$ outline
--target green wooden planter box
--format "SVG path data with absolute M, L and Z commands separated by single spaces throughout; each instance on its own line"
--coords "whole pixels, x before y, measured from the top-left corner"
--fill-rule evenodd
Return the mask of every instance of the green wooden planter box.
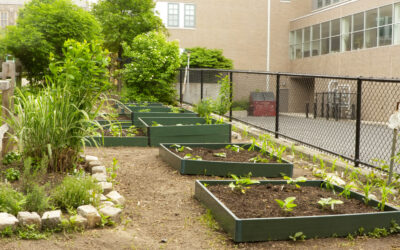
M 198 114 L 196 113 L 191 112 L 181 113 L 160 112 L 159 112 L 132 112 L 131 115 L 132 120 L 134 125 L 137 126 L 143 126 L 143 125 L 139 120 L 140 117 L 144 118 L 151 117 L 198 117 Z
M 148 103 L 124 103 L 125 107 L 124 106 L 119 104 L 115 104 L 115 108 L 117 108 L 120 113 L 127 114 L 131 113 L 131 108 L 134 107 L 141 107 L 143 108 L 156 106 L 154 107 L 163 107 L 165 106 L 161 103 L 156 103 L 150 102 Z
M 137 146 L 144 147 L 148 146 L 148 137 L 146 136 L 126 137 L 119 137 L 105 136 L 104 139 L 104 144 L 102 137 L 93 137 L 93 138 L 99 146 L 109 147 L 124 146 L 128 146 L 132 147 Z M 86 146 L 95 146 L 95 145 L 91 140 L 90 142 L 86 142 Z
M 132 121 L 130 120 L 121 120 L 119 121 L 111 121 L 112 124 L 116 124 L 120 123 L 122 128 L 130 128 L 128 127 L 132 126 Z M 110 121 L 106 120 L 97 120 L 98 123 L 104 127 L 106 127 L 110 126 Z
M 226 123 L 222 124 L 206 124 L 206 120 L 204 118 L 196 117 L 183 117 L 175 118 L 153 117 L 148 118 L 139 118 L 140 122 L 147 128 L 147 134 L 149 138 L 149 146 L 159 146 L 160 143 L 231 143 L 231 125 Z M 152 126 L 153 121 L 163 125 L 164 126 Z M 203 125 L 194 125 L 198 123 Z M 175 125 L 180 124 L 182 125 Z
M 174 150 L 170 148 L 171 144 L 160 144 L 159 154 L 162 159 L 182 174 L 184 174 L 218 176 L 230 176 L 234 174 L 238 176 L 243 176 L 248 175 L 250 171 L 253 177 L 281 177 L 281 172 L 287 176 L 292 177 L 293 173 L 293 164 L 282 159 L 282 163 L 262 163 L 240 162 L 210 161 L 202 160 L 203 161 L 184 159 L 176 154 Z M 203 147 L 213 149 L 223 148 L 231 144 L 225 143 L 209 143 L 205 144 L 191 143 L 180 144 L 178 145 L 193 147 Z M 236 144 L 247 149 L 251 144 Z M 260 147 L 257 147 L 257 151 L 259 151 Z
M 385 211 L 381 212 L 349 214 L 318 216 L 285 217 L 263 218 L 254 218 L 240 219 L 231 211 L 204 186 L 204 184 L 213 185 L 221 184 L 228 185 L 231 181 L 202 181 L 197 180 L 195 184 L 195 197 L 208 208 L 210 209 L 215 219 L 228 234 L 232 237 L 235 242 L 246 242 L 276 240 L 286 240 L 297 232 L 301 232 L 308 238 L 321 237 L 344 236 L 357 232 L 358 229 L 362 227 L 365 233 L 371 232 L 376 228 L 390 228 L 392 221 L 400 222 L 400 211 L 393 207 L 389 206 L 385 206 Z M 324 181 L 308 181 L 304 183 L 298 183 L 302 186 L 321 186 Z M 287 183 L 284 181 L 274 181 L 260 181 L 260 185 L 272 183 L 278 185 Z M 360 194 L 352 192 L 350 197 L 360 200 L 364 197 Z M 379 202 L 375 200 L 370 200 L 370 205 L 376 207 Z M 342 192 L 342 188 L 335 186 L 336 192 Z

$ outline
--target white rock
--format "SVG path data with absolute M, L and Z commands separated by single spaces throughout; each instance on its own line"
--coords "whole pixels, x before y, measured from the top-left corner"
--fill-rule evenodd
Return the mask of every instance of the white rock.
M 110 199 L 114 204 L 120 205 L 124 205 L 125 203 L 125 198 L 122 196 L 116 191 L 112 191 L 105 196 Z
M 93 228 L 101 222 L 101 218 L 96 208 L 91 205 L 85 205 L 77 208 L 77 213 L 87 219 L 87 227 L 89 228 Z
M 70 218 L 72 219 L 69 220 L 73 220 L 76 226 L 77 227 L 83 229 L 87 227 L 87 219 L 84 217 L 80 215 L 76 215 Z
M 88 162 L 94 161 L 98 161 L 99 160 L 98 157 L 94 156 L 86 155 L 85 160 Z
M 232 137 L 235 139 L 241 140 L 242 138 L 240 134 L 234 131 L 230 132 L 232 133 Z
M 100 201 L 107 201 L 107 197 L 105 195 L 101 194 L 100 195 Z
M 105 174 L 99 173 L 95 173 L 97 174 L 93 174 L 92 177 L 99 182 L 106 182 L 107 180 L 107 176 Z
M 8 227 L 12 227 L 14 230 L 17 226 L 19 221 L 18 220 L 16 217 L 10 214 L 6 213 L 0 213 L 0 231 L 3 230 Z
M 34 225 L 32 224 L 36 225 L 36 228 L 39 229 L 41 228 L 41 222 L 42 224 L 41 217 L 35 212 L 31 212 L 33 213 L 27 212 L 18 212 L 17 217 L 18 221 L 19 219 L 19 223 L 21 226 Z
M 111 192 L 113 187 L 112 183 L 108 182 L 99 182 L 98 184 L 100 185 L 103 191 L 103 193 L 107 194 L 107 193 Z
M 100 213 L 101 213 L 106 216 L 109 216 L 110 219 L 115 222 L 118 223 L 121 221 L 121 216 L 122 210 L 120 208 L 116 208 L 111 206 L 107 206 L 100 209 Z
M 114 206 L 115 204 L 113 202 L 109 201 L 102 201 L 100 204 L 100 208 L 103 208 L 107 206 Z
M 61 210 L 56 210 L 54 211 L 48 211 L 43 214 L 42 219 L 42 226 L 45 228 L 54 228 L 61 224 L 61 214 L 62 216 Z
M 371 194 L 369 194 L 368 197 L 370 199 L 377 200 L 377 197 L 375 195 Z
M 89 167 L 101 166 L 103 164 L 99 161 L 91 161 L 88 163 Z
M 337 185 L 342 186 L 346 185 L 346 182 L 339 177 L 331 173 L 327 173 L 326 176 L 325 180 L 326 180 L 332 183 L 333 184 Z
M 91 172 L 92 170 L 92 174 L 100 173 L 105 174 L 107 173 L 106 170 L 105 166 L 94 166 L 93 168 L 92 166 Z

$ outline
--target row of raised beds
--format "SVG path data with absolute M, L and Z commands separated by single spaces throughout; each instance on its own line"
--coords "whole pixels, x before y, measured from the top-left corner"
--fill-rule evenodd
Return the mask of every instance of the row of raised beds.
M 258 145 L 254 139 L 252 143 L 231 144 L 231 125 L 219 121 L 201 118 L 191 111 L 167 107 L 160 104 L 152 105 L 125 105 L 121 113 L 130 113 L 130 119 L 120 123 L 121 128 L 128 130 L 133 127 L 142 134 L 132 137 L 122 137 L 104 136 L 104 146 L 159 146 L 159 156 L 181 174 L 231 177 L 235 180 L 198 180 L 195 184 L 195 197 L 209 209 L 222 228 L 237 242 L 280 240 L 321 237 L 344 236 L 356 233 L 363 234 L 374 232 L 378 229 L 390 231 L 397 230 L 400 219 L 400 210 L 364 195 L 352 191 L 350 187 L 339 187 L 327 181 L 312 181 L 302 178 L 292 179 L 293 171 L 293 164 L 283 159 L 284 148 L 275 146 L 264 136 L 262 145 Z M 259 181 L 251 180 L 249 176 L 258 177 L 284 177 L 285 180 L 267 180 Z M 104 123 L 111 131 L 111 125 Z

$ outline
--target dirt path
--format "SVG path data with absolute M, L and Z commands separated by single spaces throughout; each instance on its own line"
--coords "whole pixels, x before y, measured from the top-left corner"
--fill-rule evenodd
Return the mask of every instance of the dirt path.
M 400 249 L 400 237 L 397 235 L 381 239 L 359 238 L 353 241 L 346 239 L 314 239 L 303 242 L 270 242 L 239 244 L 234 244 L 225 233 L 212 231 L 201 219 L 206 210 L 202 205 L 193 198 L 194 188 L 194 180 L 205 178 L 200 176 L 182 176 L 158 158 L 158 148 L 107 148 L 101 149 L 87 148 L 85 153 L 97 156 L 110 167 L 113 157 L 119 160 L 120 167 L 117 179 L 119 183 L 116 189 L 124 195 L 127 201 L 126 207 L 123 214 L 122 224 L 114 228 L 91 230 L 81 233 L 65 235 L 57 234 L 47 240 L 33 241 L 27 241 L 12 239 L 0 239 L 0 249 L 28 249 L 32 250 L 41 249 L 51 250 L 56 249 L 232 249 L 236 248 L 249 249 L 268 249 L 272 248 L 279 249 L 295 248 L 302 249 Z M 295 170 L 295 176 L 303 175 L 305 172 L 301 170 Z

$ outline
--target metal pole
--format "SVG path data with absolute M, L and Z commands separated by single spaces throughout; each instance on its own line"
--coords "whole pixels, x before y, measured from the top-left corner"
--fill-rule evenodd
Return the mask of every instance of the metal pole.
M 390 185 L 392 180 L 393 173 L 394 159 L 396 152 L 396 147 L 398 134 L 398 130 L 396 129 L 394 129 L 393 134 L 392 145 L 391 152 L 390 167 L 389 172 L 389 176 L 388 180 L 387 185 Z
M 318 118 L 317 117 L 317 103 L 314 103 L 314 119 Z
M 329 104 L 326 104 L 326 119 L 329 120 L 329 113 L 330 111 Z
M 200 94 L 200 98 L 202 102 L 203 98 L 203 70 L 201 70 L 200 75 L 200 84 L 201 82 L 200 87 L 201 87 Z
M 276 76 L 277 80 L 276 78 L 276 112 L 275 129 L 275 138 L 277 138 L 279 137 L 278 132 L 279 134 L 279 110 L 280 92 L 280 76 L 279 72 Z
M 230 72 L 230 100 L 229 115 L 229 121 L 232 122 L 232 111 L 233 95 L 233 72 Z
M 180 95 L 180 105 L 182 105 L 183 101 L 183 77 L 182 70 L 180 70 L 180 87 L 179 89 L 180 93 L 179 91 Z
M 309 118 L 309 103 L 306 103 L 306 118 Z
M 356 125 L 355 144 L 355 153 L 354 162 L 356 167 L 358 167 L 360 163 L 360 158 L 359 160 L 360 154 L 360 141 L 361 121 L 361 107 L 362 87 L 362 80 L 359 78 L 358 77 L 357 84 L 357 99 L 356 118 Z

